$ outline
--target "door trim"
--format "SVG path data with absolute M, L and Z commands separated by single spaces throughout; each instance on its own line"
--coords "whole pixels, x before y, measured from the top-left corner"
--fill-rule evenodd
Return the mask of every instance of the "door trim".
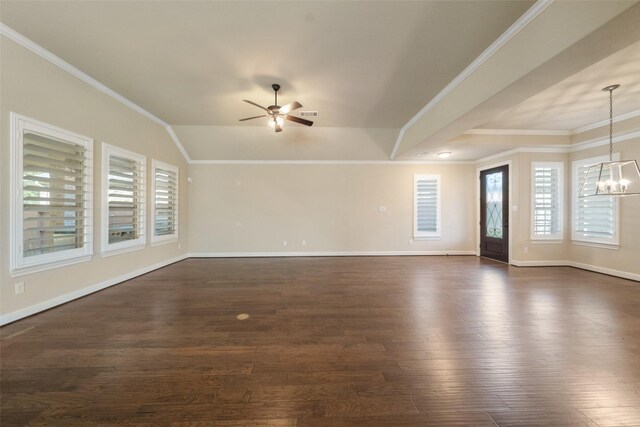
M 509 204 L 509 224 L 508 243 L 509 247 L 508 256 L 508 264 L 512 265 L 512 258 L 513 248 L 512 243 L 514 226 L 515 222 L 512 214 L 517 211 L 514 204 L 513 194 L 512 165 L 512 160 L 508 160 L 504 161 L 482 166 L 476 169 L 476 174 L 475 178 L 476 182 L 475 187 L 476 213 L 475 221 L 476 235 L 476 256 L 480 256 L 481 233 L 480 220 L 481 215 L 480 196 L 481 187 L 480 176 L 481 172 L 487 170 L 506 165 L 508 166 L 508 172 L 509 186 L 508 190 Z

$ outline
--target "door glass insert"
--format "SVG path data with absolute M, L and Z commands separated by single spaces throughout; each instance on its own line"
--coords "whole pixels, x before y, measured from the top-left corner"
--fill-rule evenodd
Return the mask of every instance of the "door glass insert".
M 503 172 L 498 172 L 486 175 L 486 237 L 502 238 L 503 234 L 503 217 L 502 206 L 503 202 L 502 198 L 503 186 Z

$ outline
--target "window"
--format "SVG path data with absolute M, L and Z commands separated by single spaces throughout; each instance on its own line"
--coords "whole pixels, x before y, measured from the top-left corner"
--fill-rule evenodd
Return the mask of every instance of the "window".
M 102 254 L 115 254 L 137 249 L 143 248 L 146 242 L 145 227 L 145 171 L 146 157 L 106 144 L 103 144 L 102 169 L 103 176 L 102 229 Z
M 155 243 L 161 243 L 175 241 L 178 237 L 178 189 L 179 185 L 178 174 L 178 168 L 173 166 L 153 159 L 152 171 L 153 175 L 153 186 L 152 190 L 153 196 L 153 234 L 151 240 Z
M 93 140 L 11 112 L 11 224 L 11 271 L 14 276 L 89 260 L 92 254 L 92 154 Z
M 598 196 L 582 198 L 578 197 L 580 189 L 585 182 L 588 167 L 596 163 L 609 160 L 608 156 L 601 156 L 573 162 L 572 196 L 573 202 L 572 225 L 572 241 L 609 245 L 618 245 L 619 241 L 618 231 L 617 202 L 614 198 L 605 196 Z M 589 186 L 596 186 L 596 179 L 591 180 L 585 184 Z M 619 160 L 619 154 L 614 154 L 613 160 Z
M 532 165 L 532 201 L 531 240 L 563 240 L 563 196 L 562 192 L 563 184 L 563 163 L 559 162 L 549 163 L 540 163 L 534 162 Z
M 414 239 L 424 239 L 437 238 L 441 236 L 440 217 L 440 175 L 414 175 Z

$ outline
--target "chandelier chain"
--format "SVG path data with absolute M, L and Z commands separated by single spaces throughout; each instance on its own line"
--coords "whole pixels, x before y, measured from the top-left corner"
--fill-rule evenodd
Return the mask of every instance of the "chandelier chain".
M 610 111 L 609 136 L 609 160 L 612 161 L 613 147 L 613 89 L 609 89 L 610 99 Z

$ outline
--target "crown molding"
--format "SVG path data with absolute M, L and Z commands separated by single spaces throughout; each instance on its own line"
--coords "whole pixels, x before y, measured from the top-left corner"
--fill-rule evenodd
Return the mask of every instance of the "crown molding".
M 463 134 L 474 135 L 521 135 L 544 136 L 574 136 L 609 124 L 609 119 L 605 119 L 594 123 L 570 130 L 545 130 L 523 129 L 495 129 L 477 128 L 468 130 Z M 612 122 L 616 123 L 637 117 L 640 117 L 640 109 L 623 114 L 614 117 Z
M 517 20 L 497 39 L 433 98 L 415 115 L 402 127 L 399 134 L 391 154 L 391 159 L 395 158 L 406 130 L 412 126 L 458 86 L 522 30 L 549 6 L 553 3 L 554 0 L 539 0 L 530 8 Z
M 577 128 L 571 131 L 571 135 L 574 135 L 586 132 L 609 124 L 609 119 L 604 120 L 581 127 Z M 637 110 L 622 114 L 614 117 L 613 120 L 614 123 L 622 121 L 640 116 L 640 110 Z
M 508 150 L 491 155 L 478 159 L 474 161 L 475 164 L 479 164 L 515 154 L 522 153 L 568 153 L 570 145 L 563 145 L 561 146 L 550 146 L 540 147 L 530 146 L 520 147 Z
M 573 144 L 568 148 L 569 152 L 574 152 L 609 144 L 609 139 L 607 135 L 603 137 L 599 137 Z M 636 138 L 640 138 L 640 128 L 632 131 L 621 134 L 616 135 L 612 138 L 612 142 L 615 143 L 621 142 Z
M 588 140 L 574 144 L 559 145 L 537 146 L 528 146 L 520 147 L 494 154 L 474 161 L 473 163 L 482 163 L 518 153 L 572 153 L 609 144 L 609 140 L 606 136 Z M 640 129 L 617 135 L 613 137 L 613 144 L 640 137 Z
M 474 164 L 474 161 L 430 161 L 408 160 L 317 160 L 191 160 L 189 163 L 193 165 L 444 165 Z
M 523 129 L 483 129 L 477 128 L 475 129 L 470 129 L 463 134 L 472 135 L 512 135 L 535 136 L 571 136 L 573 131 L 557 130 L 545 130 Z
M 165 128 L 169 134 L 169 135 L 187 162 L 191 164 L 192 160 L 189 155 L 172 128 L 171 125 L 167 125 Z
M 167 130 L 170 136 L 186 160 L 190 160 L 189 156 L 168 123 L 116 92 L 97 80 L 41 46 L 4 24 L 0 22 L 0 35 L 4 36 L 42 58 L 110 97 L 150 120 L 160 125 Z

